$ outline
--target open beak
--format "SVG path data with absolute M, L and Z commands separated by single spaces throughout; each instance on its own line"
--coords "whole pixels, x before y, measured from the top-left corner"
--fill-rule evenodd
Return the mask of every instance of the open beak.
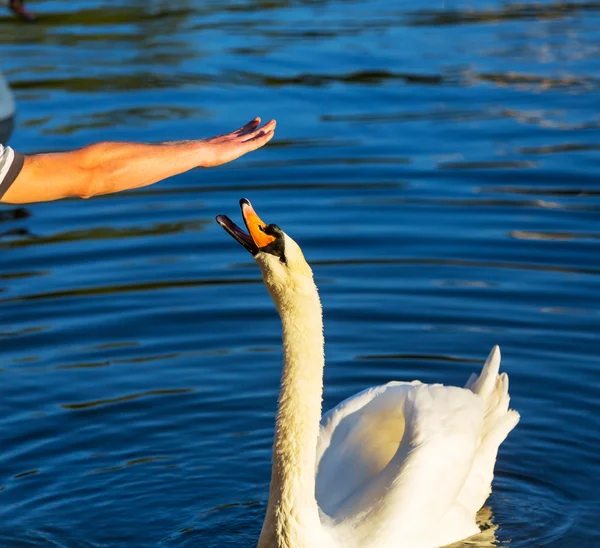
M 228 233 L 254 256 L 258 253 L 260 249 L 267 246 L 275 240 L 275 237 L 265 232 L 266 225 L 257 215 L 249 200 L 244 198 L 240 200 L 240 205 L 244 222 L 249 233 L 246 233 L 225 215 L 217 215 L 216 220 Z
M 34 15 L 25 8 L 22 0 L 10 0 L 9 5 L 10 9 L 20 18 L 24 20 L 32 22 L 36 19 Z

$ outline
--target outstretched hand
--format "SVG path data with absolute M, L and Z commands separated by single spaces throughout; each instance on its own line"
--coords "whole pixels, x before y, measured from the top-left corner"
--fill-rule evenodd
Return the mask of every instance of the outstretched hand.
M 207 139 L 202 140 L 203 156 L 202 167 L 212 167 L 224 164 L 234 160 L 247 153 L 255 150 L 261 147 L 270 141 L 274 135 L 274 131 L 276 126 L 276 120 L 271 120 L 260 128 L 261 119 L 257 117 L 245 125 L 237 130 L 227 134 Z

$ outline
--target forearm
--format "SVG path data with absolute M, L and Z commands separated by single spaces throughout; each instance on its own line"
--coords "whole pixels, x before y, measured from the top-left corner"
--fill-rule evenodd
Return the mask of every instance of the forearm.
M 82 197 L 88 197 L 148 186 L 164 179 L 203 165 L 203 141 L 190 141 L 186 142 L 157 144 L 119 143 L 99 143 L 77 151 L 81 156 L 79 162 L 85 175 L 75 194 Z
M 24 203 L 54 200 L 67 197 L 88 197 L 146 186 L 196 167 L 202 163 L 202 141 L 191 141 L 182 143 L 163 144 L 117 143 L 108 142 L 91 145 L 75 151 L 61 153 L 32 155 L 26 157 L 22 172 L 2 200 L 11 203 Z

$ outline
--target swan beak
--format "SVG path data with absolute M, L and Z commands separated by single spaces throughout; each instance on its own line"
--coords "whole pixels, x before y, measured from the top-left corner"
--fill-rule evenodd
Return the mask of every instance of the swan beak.
M 265 247 L 277 239 L 273 236 L 265 233 L 266 223 L 264 223 L 256 213 L 249 200 L 244 198 L 240 200 L 240 205 L 243 218 L 249 233 L 252 239 L 258 248 Z
M 240 200 L 240 204 L 243 219 L 249 234 L 247 234 L 225 215 L 218 215 L 216 218 L 217 223 L 221 225 L 228 233 L 254 256 L 257 255 L 260 249 L 267 246 L 277 238 L 273 236 L 265 233 L 264 230 L 267 225 L 258 217 L 249 200 L 245 199 Z
M 24 7 L 22 0 L 10 0 L 9 5 L 10 9 L 19 17 L 24 20 L 32 22 L 35 21 L 35 16 Z

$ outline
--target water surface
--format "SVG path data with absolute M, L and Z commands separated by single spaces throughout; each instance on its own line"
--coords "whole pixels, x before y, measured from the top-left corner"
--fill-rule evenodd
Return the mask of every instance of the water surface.
M 266 222 L 275 222 L 299 242 L 313 266 L 325 309 L 327 352 L 325 409 L 366 386 L 394 379 L 463 384 L 496 343 L 503 349 L 503 368 L 510 375 L 512 403 L 523 419 L 500 450 L 493 493 L 480 516 L 485 533 L 459 546 L 564 547 L 599 545 L 600 409 L 600 155 L 600 2 L 433 2 L 420 11 L 409 1 L 168 1 L 37 0 L 38 24 L 23 26 L 6 15 L 0 16 L 0 60 L 18 102 L 18 118 L 11 145 L 24 152 L 67 149 L 102 140 L 167 140 L 193 138 L 227 131 L 256 115 L 278 118 L 277 138 L 266 148 L 220 169 L 194 171 L 141 191 L 92 199 L 0 209 L 0 418 L 0 545 L 8 547 L 205 547 L 250 546 L 258 538 L 267 500 L 272 432 L 281 360 L 279 322 L 251 258 L 214 223 L 216 213 L 237 216 L 237 199 L 248 196 Z

